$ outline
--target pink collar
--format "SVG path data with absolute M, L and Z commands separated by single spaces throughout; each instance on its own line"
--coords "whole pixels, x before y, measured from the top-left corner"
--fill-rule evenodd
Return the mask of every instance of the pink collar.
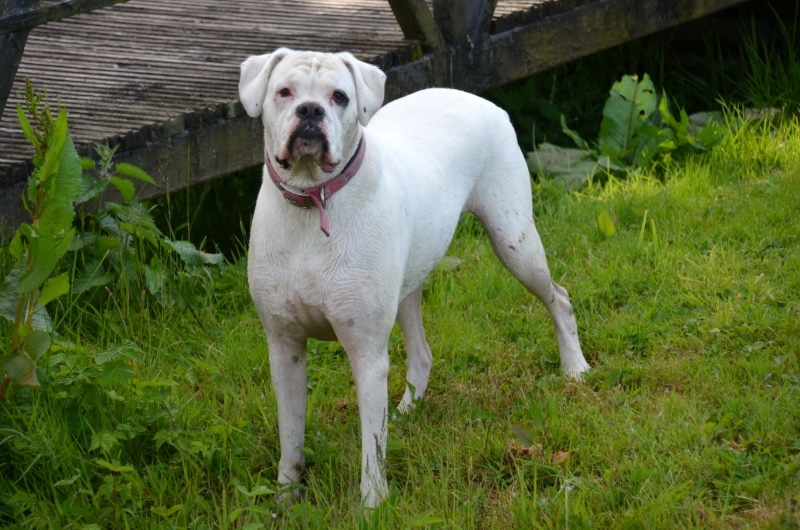
M 330 236 L 329 222 L 324 210 L 328 199 L 335 193 L 345 186 L 358 171 L 362 164 L 366 148 L 366 138 L 362 135 L 359 145 L 354 155 L 348 162 L 342 172 L 335 177 L 319 185 L 306 188 L 296 188 L 287 184 L 275 171 L 269 159 L 268 153 L 265 148 L 265 162 L 271 179 L 287 201 L 292 205 L 303 208 L 315 207 L 318 211 L 320 216 L 320 228 L 326 236 Z

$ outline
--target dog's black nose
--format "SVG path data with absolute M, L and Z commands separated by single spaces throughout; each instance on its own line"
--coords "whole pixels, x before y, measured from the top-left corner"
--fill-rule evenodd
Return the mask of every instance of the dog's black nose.
M 301 104 L 297 107 L 295 112 L 297 117 L 304 120 L 320 121 L 324 118 L 325 112 L 322 106 L 313 102 L 306 102 Z

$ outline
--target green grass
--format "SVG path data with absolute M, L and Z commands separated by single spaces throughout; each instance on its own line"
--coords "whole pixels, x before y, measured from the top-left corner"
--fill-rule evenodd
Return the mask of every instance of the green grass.
M 77 308 L 63 335 L 84 349 L 58 351 L 42 363 L 42 389 L 16 388 L 13 399 L 0 404 L 0 524 L 25 528 L 352 528 L 358 525 L 373 528 L 754 528 L 796 527 L 800 522 L 800 251 L 800 124 L 789 118 L 777 123 L 749 123 L 737 129 L 712 153 L 665 164 L 655 172 L 568 195 L 546 182 L 535 186 L 535 210 L 554 277 L 570 291 L 590 372 L 582 384 L 560 377 L 554 332 L 545 311 L 496 261 L 477 221 L 464 218 L 449 253 L 463 260 L 458 268 L 433 272 L 425 291 L 424 316 L 435 363 L 426 400 L 417 411 L 390 422 L 388 453 L 391 498 L 365 522 L 358 513 L 360 446 L 355 390 L 344 353 L 336 343 L 312 343 L 309 365 L 306 500 L 282 511 L 272 499 L 278 458 L 277 421 L 263 333 L 247 294 L 243 261 L 231 266 L 217 280 L 213 302 L 190 313 L 177 307 L 145 312 L 133 303 L 112 314 Z M 390 394 L 395 405 L 404 387 L 404 349 L 397 331 L 391 340 Z M 595 220 L 603 210 L 615 221 L 616 234 L 606 238 Z M 115 355 L 104 353 L 112 343 L 121 347 Z

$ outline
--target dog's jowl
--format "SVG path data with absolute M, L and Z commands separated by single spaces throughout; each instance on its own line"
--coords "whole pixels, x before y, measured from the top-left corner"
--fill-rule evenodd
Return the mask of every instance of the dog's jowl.
M 423 280 L 444 255 L 463 211 L 479 217 L 502 264 L 534 295 L 546 305 L 555 327 L 563 373 L 576 378 L 589 367 L 581 351 L 575 320 L 567 292 L 551 279 L 542 243 L 534 225 L 529 171 L 506 113 L 480 97 L 449 89 L 426 89 L 383 106 L 385 74 L 347 53 L 331 54 L 280 49 L 272 53 L 248 58 L 241 66 L 240 99 L 249 116 L 262 118 L 265 144 L 264 178 L 257 202 L 250 239 L 248 269 L 250 290 L 267 336 L 271 374 L 278 407 L 281 454 L 277 480 L 292 489 L 304 470 L 303 452 L 306 405 L 306 339 L 339 340 L 347 354 L 356 383 L 362 435 L 361 494 L 365 506 L 376 506 L 388 493 L 384 470 L 387 429 L 388 339 L 395 320 L 402 330 L 408 354 L 407 388 L 398 408 L 406 411 L 426 392 L 432 356 L 423 331 L 420 308 Z

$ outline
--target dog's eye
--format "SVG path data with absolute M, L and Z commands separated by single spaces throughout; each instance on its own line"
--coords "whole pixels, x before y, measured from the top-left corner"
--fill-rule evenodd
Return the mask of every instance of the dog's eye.
M 291 90 L 288 88 L 281 88 L 283 89 L 279 90 L 278 95 L 282 98 L 287 98 L 291 96 Z
M 332 95 L 332 98 L 335 103 L 341 105 L 345 105 L 349 102 L 349 98 L 347 97 L 345 93 L 339 90 L 335 90 Z

